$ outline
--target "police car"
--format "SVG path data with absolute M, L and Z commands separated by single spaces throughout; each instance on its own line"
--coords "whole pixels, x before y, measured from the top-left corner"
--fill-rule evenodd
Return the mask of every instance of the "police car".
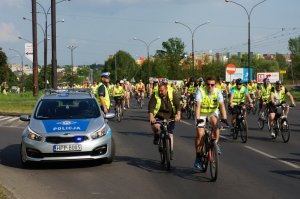
M 107 123 L 106 119 L 110 119 L 114 117 L 113 113 L 104 114 L 101 110 L 95 97 L 89 89 L 69 89 L 67 90 L 45 90 L 43 95 L 38 101 L 31 116 L 27 115 L 20 116 L 20 120 L 25 121 L 29 121 L 28 125 L 24 130 L 22 135 L 21 150 L 21 161 L 24 166 L 30 166 L 33 162 L 52 161 L 88 160 L 105 159 L 107 163 L 111 163 L 114 158 L 114 143 L 111 129 Z

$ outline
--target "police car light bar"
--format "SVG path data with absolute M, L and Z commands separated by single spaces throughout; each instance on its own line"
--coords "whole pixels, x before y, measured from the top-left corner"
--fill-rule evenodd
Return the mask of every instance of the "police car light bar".
M 69 88 L 67 89 L 45 89 L 44 88 L 43 93 L 47 95 L 53 94 L 56 93 L 54 94 L 70 93 L 85 93 L 92 94 L 92 89 L 88 88 Z

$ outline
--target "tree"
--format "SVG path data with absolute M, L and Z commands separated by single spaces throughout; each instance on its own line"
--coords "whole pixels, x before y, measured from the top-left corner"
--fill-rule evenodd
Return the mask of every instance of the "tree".
M 0 84 L 5 81 L 8 82 L 9 76 L 9 68 L 7 64 L 7 57 L 5 53 L 1 50 L 0 51 Z
M 181 61 L 185 56 L 186 53 L 184 51 L 185 46 L 181 39 L 177 38 L 171 38 L 167 40 L 169 41 L 163 41 L 162 46 L 163 50 L 161 50 L 157 51 L 155 57 L 161 59 L 169 72 L 167 78 L 172 79 L 182 79 L 182 72 Z
M 293 68 L 294 78 L 298 79 L 300 76 L 300 36 L 299 36 L 295 38 L 291 38 L 289 41 L 289 49 L 291 53 L 291 67 Z

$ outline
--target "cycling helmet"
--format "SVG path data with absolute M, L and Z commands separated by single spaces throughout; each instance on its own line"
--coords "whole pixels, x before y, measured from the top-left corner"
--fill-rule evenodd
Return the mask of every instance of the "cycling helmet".
M 167 78 L 163 78 L 161 82 L 164 84 L 168 84 L 168 79 Z
M 242 80 L 239 78 L 240 79 L 236 79 L 235 82 L 237 85 L 241 85 L 242 84 Z
M 157 78 L 154 78 L 153 81 L 153 83 L 158 83 L 159 82 Z
M 110 76 L 110 72 L 105 72 L 101 74 L 101 78 L 109 78 Z
M 124 84 L 124 80 L 120 80 L 120 84 Z
M 199 82 L 203 82 L 204 81 L 202 77 L 201 76 L 198 80 Z
M 278 80 L 278 82 L 277 80 L 275 84 L 278 85 L 282 85 L 282 81 Z
M 264 78 L 263 81 L 263 83 L 267 84 L 265 83 L 270 83 L 270 80 L 268 78 Z

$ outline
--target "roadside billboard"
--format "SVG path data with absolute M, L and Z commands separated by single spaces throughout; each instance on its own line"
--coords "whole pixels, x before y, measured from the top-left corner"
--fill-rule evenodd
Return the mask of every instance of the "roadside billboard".
M 279 72 L 260 72 L 262 73 L 257 73 L 257 83 L 263 83 L 263 79 L 265 78 L 269 78 L 269 79 L 271 83 L 274 83 L 279 80 Z
M 235 79 L 240 79 L 238 78 L 242 79 L 243 82 L 248 82 L 248 68 L 236 68 L 235 72 L 233 73 L 235 74 L 229 75 L 228 72 L 224 72 L 226 73 L 226 81 L 229 82 Z M 252 67 L 251 69 L 250 67 L 250 79 L 253 79 Z

